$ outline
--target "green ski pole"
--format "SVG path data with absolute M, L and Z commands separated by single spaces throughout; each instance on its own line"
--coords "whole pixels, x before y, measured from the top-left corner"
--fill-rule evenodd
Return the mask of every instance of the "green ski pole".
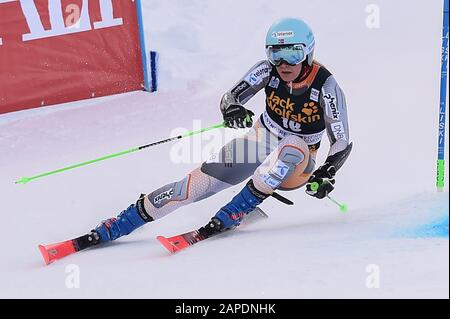
M 34 176 L 28 177 L 23 177 L 15 182 L 15 184 L 25 184 L 33 180 L 41 178 L 47 176 L 59 173 L 80 167 L 112 158 L 139 151 L 146 148 L 169 142 L 192 136 L 197 134 L 216 129 L 226 127 L 222 122 L 221 124 L 217 124 L 210 127 L 205 128 L 195 131 L 191 131 L 185 134 L 155 142 L 116 153 L 73 165 L 63 168 L 39 174 Z
M 341 212 L 347 212 L 348 210 L 348 205 L 345 203 L 340 203 L 331 197 L 327 194 L 326 196 L 329 200 L 335 204 L 340 207 Z M 311 190 L 313 191 L 317 191 L 319 187 L 319 183 L 317 182 L 313 182 L 311 185 Z

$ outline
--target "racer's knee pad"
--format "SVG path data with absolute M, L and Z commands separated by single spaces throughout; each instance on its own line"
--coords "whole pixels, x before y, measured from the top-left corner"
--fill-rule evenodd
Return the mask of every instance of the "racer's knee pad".
M 299 136 L 291 135 L 282 140 L 277 150 L 271 153 L 267 159 L 258 167 L 253 176 L 253 180 L 256 188 L 264 193 L 271 194 L 276 189 L 280 188 L 283 182 L 287 181 L 292 174 L 297 171 L 303 172 L 307 166 L 310 154 L 307 144 Z

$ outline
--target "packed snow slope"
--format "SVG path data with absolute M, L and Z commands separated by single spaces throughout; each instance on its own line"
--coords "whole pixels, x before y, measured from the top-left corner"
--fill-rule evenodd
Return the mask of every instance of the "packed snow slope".
M 366 20 L 374 8 L 363 1 L 293 1 L 144 0 L 144 15 L 149 47 L 160 53 L 160 92 L 153 94 L 139 92 L 7 114 L 0 116 L 0 164 L 1 232 L 0 297 L 57 298 L 427 298 L 449 298 L 448 191 L 448 163 L 445 192 L 435 193 L 441 30 L 441 1 L 418 2 L 381 0 L 376 2 L 379 15 L 379 28 L 367 28 Z M 209 240 L 171 257 L 155 239 L 157 235 L 170 236 L 200 227 L 243 186 L 238 185 L 204 201 L 185 207 L 108 246 L 80 253 L 45 267 L 36 245 L 61 241 L 84 234 L 102 220 L 118 214 L 139 196 L 185 176 L 232 136 L 228 130 L 219 130 L 48 177 L 23 185 L 15 185 L 14 180 L 166 138 L 180 132 L 222 122 L 218 104 L 221 96 L 249 68 L 264 57 L 265 31 L 274 20 L 288 15 L 302 17 L 312 26 L 316 36 L 316 58 L 333 72 L 347 96 L 353 153 L 338 174 L 334 198 L 348 204 L 350 209 L 344 214 L 330 201 L 311 198 L 300 191 L 282 193 L 296 203 L 290 208 L 270 198 L 261 205 L 270 218 L 219 238 Z M 264 95 L 260 94 L 247 104 L 259 114 L 263 109 Z M 79 270 L 79 288 L 69 288 L 74 268 Z M 318 161 L 325 160 L 328 144 L 324 141 Z M 205 283 L 216 283 L 206 290 Z

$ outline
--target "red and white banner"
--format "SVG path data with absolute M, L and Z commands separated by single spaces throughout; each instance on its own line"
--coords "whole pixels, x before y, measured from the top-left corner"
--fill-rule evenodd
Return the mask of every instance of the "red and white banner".
M 0 114 L 18 110 L 143 89 L 144 80 L 136 5 L 135 0 L 0 0 Z

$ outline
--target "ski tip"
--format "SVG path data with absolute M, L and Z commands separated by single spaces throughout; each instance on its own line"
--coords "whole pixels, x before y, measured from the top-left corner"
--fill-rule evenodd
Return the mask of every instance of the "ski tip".
M 190 235 L 192 233 L 187 233 L 185 234 L 184 234 L 168 238 L 167 238 L 163 236 L 157 236 L 157 240 L 171 253 L 174 253 L 184 249 L 193 244 L 189 242 L 188 242 L 185 237 L 186 235 Z
M 46 265 L 49 265 L 51 263 L 49 254 L 46 248 L 42 245 L 38 245 L 39 250 L 43 258 Z
M 171 243 L 168 238 L 167 238 L 163 236 L 157 236 L 157 240 L 171 253 L 174 253 L 176 251 L 174 246 Z
M 72 241 L 73 240 L 62 242 L 54 244 L 44 245 L 38 245 L 38 247 L 47 266 L 48 265 L 55 261 L 65 257 L 76 252 L 76 250 Z

